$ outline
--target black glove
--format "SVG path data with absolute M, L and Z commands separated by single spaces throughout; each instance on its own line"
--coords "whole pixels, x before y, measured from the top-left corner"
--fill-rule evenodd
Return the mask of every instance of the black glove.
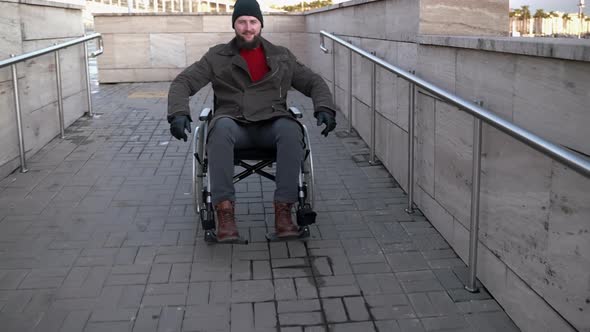
M 327 137 L 328 133 L 334 130 L 336 126 L 336 121 L 335 117 L 331 112 L 325 111 L 318 111 L 315 115 L 315 116 L 317 120 L 317 126 L 322 126 L 320 125 L 324 124 L 327 126 L 322 130 L 321 134 Z
M 182 139 L 187 142 L 187 135 L 184 130 L 188 130 L 189 134 L 191 132 L 191 128 L 190 123 L 191 121 L 189 116 L 185 115 L 178 115 L 173 117 L 173 118 L 170 122 L 170 131 L 172 135 L 178 140 Z

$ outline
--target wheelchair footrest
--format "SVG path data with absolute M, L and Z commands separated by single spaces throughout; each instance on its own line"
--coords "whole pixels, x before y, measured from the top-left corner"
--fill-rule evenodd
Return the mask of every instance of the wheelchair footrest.
M 214 214 L 213 209 L 209 210 L 210 209 L 201 209 L 200 212 L 200 218 L 202 226 L 202 228 L 206 231 L 211 230 L 215 230 L 215 220 L 213 214 Z
M 219 241 L 214 231 L 215 230 L 206 230 L 204 234 L 204 241 L 208 244 L 241 244 L 245 245 L 248 244 L 248 240 L 241 237 L 238 238 L 225 241 Z
M 310 205 L 309 204 L 305 204 L 305 205 L 297 209 L 296 216 L 297 214 L 297 224 L 301 227 L 299 228 L 304 227 L 315 223 L 317 213 L 312 210 Z
M 307 238 L 310 237 L 310 231 L 309 226 L 304 226 L 299 228 L 299 231 L 297 235 L 285 237 L 278 237 L 276 233 L 274 232 L 267 233 L 265 236 L 268 242 L 273 242 L 289 241 L 296 240 L 302 240 Z

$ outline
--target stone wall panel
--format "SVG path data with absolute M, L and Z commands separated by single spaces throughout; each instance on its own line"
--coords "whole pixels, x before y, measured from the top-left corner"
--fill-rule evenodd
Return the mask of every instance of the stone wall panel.
M 161 68 L 182 68 L 188 66 L 186 59 L 186 53 L 185 38 L 183 35 L 171 34 L 161 34 L 151 33 L 149 36 L 150 60 L 151 60 L 150 67 Z
M 435 159 L 435 101 L 432 97 L 418 92 L 416 102 L 415 127 L 415 178 L 417 185 L 421 186 L 428 195 L 434 196 L 434 181 Z
M 20 7 L 19 13 L 22 27 L 22 40 L 52 39 L 57 39 L 67 37 L 79 37 L 84 35 L 84 29 L 81 18 L 81 14 L 79 10 L 59 9 L 52 7 L 24 5 Z
M 471 35 L 494 36 L 504 36 L 508 34 L 509 18 L 507 14 L 509 10 L 508 5 L 508 1 L 502 0 L 488 0 L 470 1 L 448 0 L 420 0 L 420 34 L 441 35 Z
M 0 36 L 0 59 L 5 59 L 9 58 L 11 53 L 17 55 L 22 53 L 20 20 L 18 14 L 18 5 L 15 3 L 0 2 L 0 29 L 3 33 Z M 0 69 L 0 83 L 12 79 L 10 67 L 6 68 Z
M 514 84 L 514 123 L 555 143 L 563 145 L 586 154 L 590 156 L 590 131 L 587 127 L 590 122 L 590 82 L 590 67 L 587 63 L 531 57 L 518 56 L 516 63 L 516 72 Z
M 96 15 L 94 19 L 95 30 L 105 34 L 110 33 L 122 34 L 144 33 L 149 26 L 149 33 L 190 33 L 203 31 L 204 17 L 195 15 L 171 15 L 160 14 L 156 15 L 149 15 L 145 16 L 137 15 L 132 16 L 122 15 L 116 15 L 108 16 Z
M 436 101 L 435 106 L 436 110 L 435 135 L 435 161 L 434 196 L 437 201 L 456 218 L 468 228 L 469 222 L 472 173 L 473 117 L 443 102 Z
M 457 53 L 457 62 L 458 64 L 456 72 L 456 94 L 469 101 L 482 101 L 485 109 L 492 111 L 507 120 L 512 121 L 513 117 L 514 90 L 515 74 L 516 56 L 507 54 L 495 54 L 466 50 L 459 50 Z

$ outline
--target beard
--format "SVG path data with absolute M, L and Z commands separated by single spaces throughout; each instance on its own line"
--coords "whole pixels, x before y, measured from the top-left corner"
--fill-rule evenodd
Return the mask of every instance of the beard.
M 256 48 L 260 46 L 261 42 L 261 33 L 258 33 L 260 34 L 254 36 L 254 37 L 251 41 L 247 41 L 241 36 L 236 33 L 236 37 L 237 45 L 239 49 L 244 49 L 251 50 Z

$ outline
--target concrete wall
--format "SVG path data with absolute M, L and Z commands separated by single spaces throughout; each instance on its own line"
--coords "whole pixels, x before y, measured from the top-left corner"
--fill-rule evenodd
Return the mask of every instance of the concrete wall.
M 590 132 L 586 128 L 590 121 L 590 45 L 575 41 L 504 39 L 509 1 L 477 1 L 477 9 L 465 1 L 420 1 L 389 0 L 391 1 L 346 3 L 330 10 L 320 10 L 306 16 L 310 66 L 332 83 L 331 56 L 319 51 L 319 30 L 334 32 L 353 43 L 406 70 L 416 70 L 417 75 L 468 100 L 482 100 L 486 108 L 547 139 L 590 155 Z M 557 163 L 497 130 L 484 124 L 482 168 L 481 216 L 478 277 L 523 331 L 569 331 L 590 330 L 590 180 Z M 416 115 L 416 204 L 466 262 L 468 257 L 473 121 L 470 116 L 422 91 L 418 91 Z M 377 73 L 377 155 L 403 187 L 407 188 L 407 148 L 408 84 L 381 69 Z M 353 124 L 365 141 L 369 142 L 370 78 L 371 67 L 368 62 L 353 56 Z M 337 100 L 346 116 L 348 109 L 348 51 L 337 46 Z M 478 11 L 487 22 L 470 22 L 469 15 L 457 15 L 459 9 Z M 361 31 L 355 23 L 361 17 L 371 17 L 370 24 Z M 458 35 L 488 35 L 488 37 L 459 37 L 437 36 L 449 32 Z M 458 19 L 463 22 L 448 22 L 449 18 Z
M 182 70 L 196 61 L 212 46 L 221 43 L 226 43 L 233 38 L 234 32 L 231 26 L 231 14 L 177 14 L 164 13 L 150 14 L 95 14 L 95 30 L 103 34 L 105 53 L 98 59 L 99 69 L 99 82 L 104 83 L 160 81 L 170 81 Z M 263 36 L 272 42 L 289 48 L 300 58 L 306 58 L 305 20 L 303 15 L 265 15 Z
M 74 4 L 36 0 L 16 1 L 0 1 L 0 59 L 10 58 L 10 54 L 20 54 L 36 50 L 83 35 L 81 7 Z M 52 53 L 18 64 L 18 77 L 26 153 L 29 157 L 59 133 L 59 126 L 57 112 L 57 98 L 54 57 Z M 4 177 L 20 165 L 11 73 L 10 67 L 0 69 L 0 140 L 0 178 Z M 83 63 L 83 46 L 76 46 L 61 51 L 62 81 L 64 104 L 64 112 L 66 127 L 86 112 L 86 88 Z

